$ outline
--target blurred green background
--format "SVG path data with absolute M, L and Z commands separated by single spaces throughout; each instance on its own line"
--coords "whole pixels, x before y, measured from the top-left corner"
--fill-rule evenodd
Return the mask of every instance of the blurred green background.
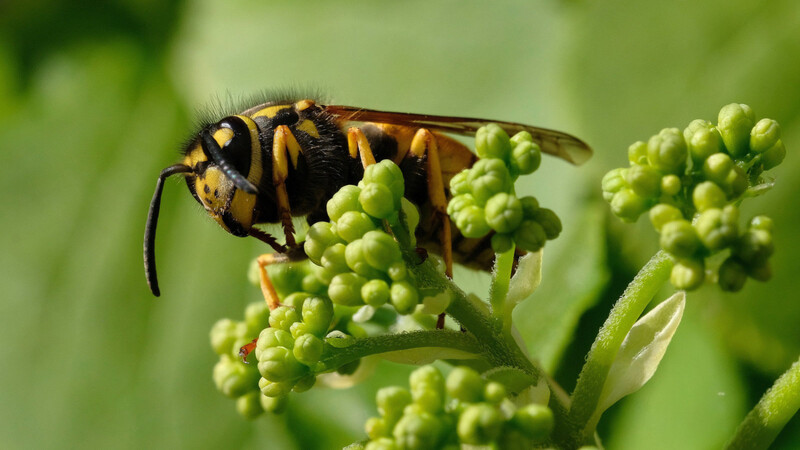
M 244 305 L 261 295 L 245 278 L 249 263 L 264 247 L 255 241 L 231 237 L 209 220 L 177 179 L 166 184 L 157 243 L 162 298 L 152 298 L 145 284 L 140 253 L 145 216 L 159 170 L 177 160 L 181 142 L 191 133 L 194 111 L 216 97 L 236 97 L 275 87 L 319 88 L 336 102 L 380 109 L 504 119 L 567 130 L 593 145 L 597 156 L 581 169 L 550 158 L 524 189 L 561 214 L 566 232 L 547 249 L 543 287 L 517 311 L 516 319 L 531 350 L 571 390 L 585 353 L 610 306 L 637 269 L 656 249 L 656 236 L 648 222 L 622 227 L 599 198 L 600 177 L 610 168 L 627 164 L 626 146 L 670 126 L 684 127 L 694 118 L 714 120 L 720 107 L 731 102 L 749 103 L 757 115 L 780 121 L 789 155 L 774 173 L 778 186 L 745 212 L 770 214 L 777 223 L 774 279 L 766 285 L 750 281 L 742 294 L 727 296 L 710 287 L 689 296 L 687 313 L 659 371 L 645 389 L 608 411 L 599 430 L 609 449 L 718 449 L 767 387 L 800 354 L 800 241 L 798 237 L 800 176 L 800 8 L 794 0 L 755 2 L 742 0 L 589 2 L 569 1 L 247 2 L 125 0 L 72 2 L 0 1 L 0 187 L 5 197 L 0 253 L 0 359 L 0 448 L 338 448 L 361 437 L 364 420 L 375 413 L 373 397 L 379 385 L 403 382 L 409 368 L 385 363 L 368 383 L 347 391 L 316 390 L 293 398 L 288 414 L 245 422 L 213 385 L 210 372 L 216 359 L 207 342 L 208 329 L 219 317 L 241 318 Z M 776 441 L 775 448 L 800 448 L 800 422 L 796 417 Z M 487 280 L 459 270 L 456 279 L 475 291 L 484 291 Z

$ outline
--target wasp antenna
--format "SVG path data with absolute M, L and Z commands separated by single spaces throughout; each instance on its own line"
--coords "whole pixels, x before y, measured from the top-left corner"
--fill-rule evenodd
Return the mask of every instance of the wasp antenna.
M 217 142 L 207 130 L 202 133 L 203 145 L 205 149 L 217 164 L 222 172 L 234 183 L 235 187 L 251 194 L 258 194 L 258 188 L 240 173 L 228 160 L 223 154 L 221 148 Z
M 144 239 L 144 259 L 145 273 L 148 285 L 154 296 L 158 297 L 160 294 L 157 277 L 156 270 L 154 248 L 156 229 L 159 212 L 164 181 L 169 176 L 179 173 L 187 173 L 192 171 L 191 167 L 183 164 L 176 164 L 163 169 L 158 178 L 156 188 L 153 197 L 151 201 L 146 224 Z

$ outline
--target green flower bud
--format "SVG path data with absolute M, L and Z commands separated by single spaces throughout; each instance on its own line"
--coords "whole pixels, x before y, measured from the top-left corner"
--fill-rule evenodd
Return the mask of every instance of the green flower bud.
M 239 414 L 246 419 L 251 420 L 261 415 L 264 411 L 259 398 L 263 396 L 259 390 L 253 390 L 243 395 L 236 399 L 236 409 Z
M 484 389 L 483 396 L 486 401 L 493 404 L 498 405 L 505 399 L 508 394 L 506 389 L 504 385 L 498 382 L 491 381 L 486 384 Z
M 688 147 L 689 153 L 696 164 L 700 164 L 707 158 L 715 153 L 724 151 L 723 141 L 719 132 L 710 122 L 700 119 L 692 121 L 684 131 L 684 137 Z
M 477 206 L 467 206 L 460 211 L 456 219 L 456 224 L 458 228 L 465 237 L 472 238 L 479 238 L 485 236 L 491 229 L 486 220 L 484 209 Z
M 436 390 L 443 391 L 445 387 L 445 381 L 440 371 L 435 367 L 431 365 L 426 365 L 418 368 L 411 373 L 409 377 L 409 384 L 412 392 L 417 389 L 422 389 L 431 388 Z
M 513 234 L 494 234 L 491 239 L 492 250 L 496 253 L 504 253 L 510 250 L 514 244 L 513 238 Z
M 771 256 L 774 251 L 774 244 L 772 234 L 765 230 L 750 228 L 740 238 L 736 245 L 735 252 L 742 262 L 748 265 L 762 265 Z
M 719 268 L 718 273 L 718 282 L 720 287 L 723 291 L 734 292 L 740 291 L 743 287 L 747 279 L 747 271 L 740 261 L 734 257 L 728 257 Z
M 487 201 L 485 209 L 485 215 L 486 223 L 493 229 L 499 233 L 506 233 L 513 232 L 523 220 L 523 212 L 521 202 L 515 197 L 506 193 L 498 193 Z
M 418 225 L 420 219 L 419 212 L 416 206 L 407 199 L 404 196 L 401 200 L 402 211 L 405 215 L 406 223 L 410 232 L 412 239 L 414 238 L 414 232 Z
M 525 131 L 521 131 L 514 134 L 510 139 L 510 143 L 512 147 L 518 146 L 522 143 L 527 142 L 533 142 L 533 137 L 529 132 Z
M 285 397 L 291 390 L 295 381 L 279 382 L 270 381 L 262 377 L 258 382 L 258 385 L 263 395 L 272 398 L 278 398 Z
M 357 239 L 348 244 L 346 248 L 345 256 L 348 267 L 358 274 L 368 279 L 381 277 L 382 273 L 371 266 L 366 258 L 367 252 L 364 246 L 365 243 L 363 239 Z M 383 232 L 374 231 L 373 233 L 384 234 Z
M 377 308 L 389 301 L 390 295 L 390 288 L 386 282 L 380 279 L 373 279 L 363 285 L 361 291 L 361 296 L 366 304 Z
M 562 224 L 559 217 L 557 216 L 555 212 L 550 209 L 545 208 L 541 208 L 534 214 L 533 219 L 541 225 L 544 230 L 548 240 L 556 239 L 560 234 L 562 230 Z
M 400 205 L 400 199 L 395 199 L 392 194 L 391 190 L 387 186 L 376 183 L 369 183 L 362 191 L 359 199 L 365 212 L 374 218 L 384 219 L 388 218 L 397 211 Z
M 629 161 L 633 166 L 633 164 L 644 165 L 648 164 L 647 159 L 647 144 L 642 141 L 637 141 L 630 145 L 628 149 L 628 157 Z
M 648 165 L 632 165 L 626 173 L 626 179 L 627 183 L 634 192 L 641 197 L 648 198 L 654 198 L 660 196 L 660 191 L 662 175 L 659 171 Z
M 296 381 L 292 389 L 293 392 L 299 393 L 306 392 L 312 388 L 316 381 L 316 374 L 310 373 Z
M 230 319 L 221 319 L 214 324 L 210 332 L 211 347 L 217 355 L 232 354 L 234 342 L 237 340 L 237 331 L 238 323 Z
M 363 211 L 359 201 L 359 196 L 362 190 L 358 187 L 353 185 L 345 185 L 327 202 L 326 209 L 331 222 L 337 222 L 344 213 L 350 211 L 360 212 Z
M 716 183 L 709 181 L 705 181 L 697 185 L 694 190 L 692 196 L 693 203 L 696 209 L 700 212 L 713 208 L 721 208 L 726 204 L 727 200 L 725 193 Z
M 511 420 L 511 424 L 535 442 L 540 442 L 548 438 L 554 426 L 554 417 L 552 412 L 547 406 L 536 404 L 529 404 L 518 409 L 514 414 Z
M 648 162 L 656 169 L 662 172 L 678 174 L 684 170 L 688 152 L 686 144 L 681 131 L 676 128 L 668 128 L 662 130 L 658 135 L 654 135 L 648 142 Z
M 488 124 L 478 129 L 475 135 L 475 142 L 476 152 L 480 158 L 486 159 L 491 158 L 496 158 L 504 161 L 508 161 L 511 150 L 511 143 L 508 135 L 498 124 Z
M 307 256 L 317 265 L 321 265 L 320 260 L 324 251 L 333 244 L 338 243 L 343 243 L 343 240 L 336 234 L 336 226 L 326 222 L 317 222 L 310 227 L 306 235 L 306 239 L 304 243 L 304 249 Z
M 514 240 L 519 248 L 531 252 L 535 252 L 543 247 L 547 239 L 547 233 L 541 224 L 533 220 L 524 220 L 514 233 Z
M 288 402 L 288 398 L 286 396 L 272 397 L 267 396 L 262 393 L 259 396 L 260 403 L 264 411 L 274 414 L 278 414 L 282 413 L 285 409 Z
M 302 290 L 305 292 L 317 295 L 324 294 L 327 290 L 327 286 L 314 274 L 309 274 L 303 278 L 302 283 Z
M 458 423 L 457 430 L 461 443 L 476 445 L 486 445 L 491 443 L 498 438 L 502 429 L 504 420 L 502 415 L 495 407 L 482 403 L 467 406 L 459 418 Z
M 256 336 L 265 328 L 269 326 L 269 321 L 270 311 L 265 301 L 257 301 L 249 304 L 245 310 L 245 323 L 247 327 L 247 336 Z
M 349 243 L 357 239 L 359 239 L 367 232 L 376 229 L 376 226 L 372 219 L 365 213 L 353 211 L 348 211 L 342 215 L 336 223 L 339 236 Z
M 531 219 L 534 220 L 536 213 L 540 208 L 538 200 L 534 197 L 530 196 L 526 196 L 519 199 L 522 207 L 523 212 L 523 216 L 525 220 Z
M 365 425 L 365 429 L 366 433 L 371 440 L 377 440 L 383 437 L 388 437 L 391 430 L 382 418 L 375 417 L 371 417 L 366 421 Z
M 275 382 L 283 382 L 295 380 L 306 373 L 309 369 L 304 366 L 296 359 L 291 351 L 285 347 L 271 347 L 262 351 L 259 355 L 258 370 L 265 379 Z
M 418 389 L 412 392 L 412 396 L 415 404 L 423 410 L 434 414 L 442 411 L 444 401 L 443 392 L 433 389 Z
M 721 250 L 729 246 L 736 241 L 738 234 L 738 225 L 736 221 L 724 220 L 722 209 L 712 208 L 703 212 L 698 218 L 694 226 L 700 239 L 705 247 L 709 250 L 713 252 Z
M 329 299 L 322 297 L 314 297 L 309 299 L 303 304 L 302 311 L 303 322 L 308 328 L 309 332 L 317 336 L 322 336 L 327 332 L 334 315 L 333 303 Z
M 368 442 L 364 448 L 364 450 L 398 450 L 398 448 L 395 444 L 395 441 L 387 437 L 381 437 L 377 439 L 369 442 Z
M 654 228 L 660 233 L 664 225 L 674 221 L 683 220 L 683 214 L 677 207 L 668 204 L 660 203 L 651 208 L 649 213 L 649 217 Z
M 661 178 L 661 182 L 660 186 L 663 194 L 669 196 L 675 196 L 680 192 L 682 185 L 679 177 L 673 174 L 665 176 Z
M 630 188 L 624 188 L 617 192 L 613 197 L 610 203 L 611 208 L 613 213 L 621 219 L 630 222 L 635 222 L 641 214 L 645 212 L 648 208 L 648 203 L 646 199 L 637 195 Z
M 212 378 L 218 390 L 228 397 L 235 398 L 240 396 L 254 389 L 259 379 L 258 372 L 254 370 L 251 366 L 246 365 L 231 355 L 221 355 L 220 359 L 213 369 Z
M 293 338 L 296 339 L 301 336 L 310 333 L 310 329 L 308 325 L 302 322 L 294 322 L 290 327 L 290 333 Z M 289 348 L 291 347 L 286 347 Z
M 717 127 L 728 151 L 734 158 L 740 158 L 749 152 L 750 133 L 755 123 L 753 113 L 749 106 L 742 104 L 737 104 L 733 103 L 725 106 L 720 110 Z
M 391 302 L 399 314 L 403 314 L 403 315 L 412 313 L 419 302 L 419 294 L 415 287 L 406 281 L 397 281 L 392 283 L 390 291 L 390 296 Z
M 363 255 L 370 266 L 385 273 L 394 262 L 401 261 L 402 256 L 400 250 L 399 245 L 392 237 L 385 233 L 380 231 L 372 231 L 365 234 L 362 240 L 363 244 Z
M 288 332 L 292 323 L 299 321 L 299 317 L 295 309 L 287 306 L 279 306 L 271 311 L 269 319 L 270 327 L 280 329 Z
M 461 210 L 469 206 L 475 206 L 476 204 L 474 197 L 470 194 L 461 194 L 454 197 L 449 201 L 447 208 L 447 212 L 451 219 L 455 221 L 457 218 Z
M 412 402 L 411 392 L 403 388 L 395 386 L 390 386 L 379 389 L 376 395 L 376 402 L 379 412 L 390 426 L 393 426 L 402 415 L 404 408 Z
M 772 233 L 774 229 L 774 224 L 773 220 L 769 217 L 764 215 L 760 215 L 752 218 L 750 222 L 750 228 L 762 230 Z
M 265 328 L 259 335 L 256 348 L 256 356 L 258 360 L 263 359 L 259 354 L 268 348 L 282 346 L 282 347 L 291 348 L 294 344 L 294 339 L 288 331 L 276 328 Z
M 672 269 L 670 279 L 672 285 L 678 289 L 687 290 L 692 290 L 698 288 L 703 282 L 705 275 L 705 269 L 703 260 L 687 259 L 683 259 L 676 263 Z
M 511 154 L 510 165 L 512 173 L 520 174 L 524 175 L 531 174 L 539 168 L 541 161 L 541 150 L 538 144 L 530 142 L 522 142 L 522 143 L 514 147 Z
M 447 392 L 450 396 L 463 402 L 472 403 L 480 402 L 483 392 L 485 382 L 475 370 L 467 367 L 460 366 L 454 368 L 448 376 L 446 382 L 446 388 Z
M 347 306 L 358 306 L 363 304 L 363 300 L 361 297 L 361 289 L 367 281 L 364 277 L 354 273 L 343 273 L 334 276 L 328 289 L 328 297 L 336 304 Z
M 346 261 L 346 248 L 345 244 L 337 243 L 328 248 L 324 251 L 320 261 L 323 268 L 330 273 L 335 275 L 336 274 L 345 273 L 351 271 Z
M 762 160 L 765 170 L 769 170 L 779 165 L 784 159 L 786 155 L 786 150 L 782 140 L 778 140 L 776 144 L 768 149 L 762 153 Z
M 287 306 L 294 309 L 298 311 L 301 310 L 304 303 L 312 295 L 305 292 L 296 292 L 284 298 L 281 305 Z
M 754 279 L 758 281 L 765 282 L 769 280 L 772 276 L 772 271 L 770 263 L 768 260 L 762 262 L 764 263 L 754 265 L 750 265 L 746 267 L 748 275 Z
M 762 153 L 774 146 L 781 137 L 781 130 L 779 124 L 774 120 L 765 118 L 760 120 L 752 129 L 750 133 L 750 146 L 751 150 L 760 153 Z
M 300 263 L 290 263 L 288 264 L 274 264 L 267 267 L 267 272 L 271 280 L 276 291 L 281 298 L 299 290 L 303 278 L 307 274 L 309 269 L 307 265 Z
M 404 196 L 405 186 L 402 172 L 399 167 L 390 160 L 383 160 L 367 167 L 364 172 L 363 181 L 366 185 L 373 184 L 383 185 L 389 189 L 392 195 L 394 208 L 399 210 L 400 204 L 400 199 Z
M 607 202 L 611 202 L 615 194 L 621 190 L 629 188 L 626 179 L 628 168 L 616 168 L 606 173 L 602 180 L 603 197 Z
M 467 179 L 470 170 L 463 170 L 456 174 L 450 181 L 450 192 L 453 197 L 460 196 L 458 195 L 468 194 L 472 192 L 472 190 Z
M 747 187 L 747 181 L 746 176 L 743 170 L 734 164 L 730 157 L 726 154 L 722 153 L 716 153 L 708 158 L 703 165 L 703 173 L 706 178 L 721 187 L 729 198 L 739 197 Z
M 695 229 L 689 221 L 685 220 L 676 220 L 663 225 L 661 230 L 660 243 L 661 248 L 675 256 L 681 258 L 693 256 L 699 248 L 700 244 L 700 240 Z
M 509 172 L 502 160 L 496 159 L 481 159 L 469 171 L 467 180 L 471 186 L 473 195 L 478 205 L 483 205 L 493 196 L 498 193 L 510 191 L 512 184 Z
M 407 269 L 405 265 L 401 260 L 390 265 L 387 271 L 388 275 L 392 281 L 400 281 L 405 280 L 408 274 Z
M 437 448 L 444 432 L 442 424 L 439 418 L 432 414 L 425 412 L 405 414 L 398 422 L 394 428 L 393 433 L 398 448 L 408 450 L 421 450 Z
M 323 343 L 321 339 L 312 334 L 304 334 L 296 339 L 294 347 L 292 350 L 293 354 L 297 361 L 307 366 L 312 366 L 318 362 L 323 352 Z

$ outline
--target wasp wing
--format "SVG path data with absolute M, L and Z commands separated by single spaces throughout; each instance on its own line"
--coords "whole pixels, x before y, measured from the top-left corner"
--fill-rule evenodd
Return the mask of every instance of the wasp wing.
M 542 151 L 565 160 L 576 165 L 582 164 L 592 156 L 592 150 L 587 144 L 578 138 L 563 132 L 511 122 L 482 119 L 458 117 L 381 111 L 341 105 L 329 105 L 324 107 L 326 111 L 341 121 L 368 122 L 383 123 L 420 128 L 424 128 L 434 131 L 470 136 L 474 136 L 478 128 L 490 123 L 495 123 L 505 130 L 510 136 L 521 131 L 528 131 L 532 136 L 534 141 L 540 145 Z

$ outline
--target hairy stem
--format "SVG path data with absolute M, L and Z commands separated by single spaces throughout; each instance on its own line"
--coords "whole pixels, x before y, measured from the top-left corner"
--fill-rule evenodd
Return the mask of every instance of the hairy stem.
M 727 444 L 725 448 L 730 450 L 739 449 L 767 449 L 784 426 L 800 408 L 800 359 L 798 359 L 774 384 L 763 396 L 758 403 L 747 415 L 736 431 L 733 437 Z
M 490 303 L 492 310 L 492 314 L 495 319 L 502 321 L 502 329 L 507 330 L 510 334 L 511 324 L 511 316 L 505 314 L 504 304 L 508 293 L 512 269 L 513 268 L 515 247 L 512 245 L 511 249 L 505 252 L 496 255 L 495 267 L 492 276 L 492 282 L 490 292 Z
M 574 390 L 569 416 L 572 428 L 570 433 L 574 441 L 581 442 L 593 439 L 594 429 L 588 429 L 587 425 L 595 410 L 609 370 L 625 337 L 650 301 L 668 279 L 673 263 L 665 252 L 659 251 L 640 271 L 626 289 L 622 296 L 615 304 L 593 343 Z

